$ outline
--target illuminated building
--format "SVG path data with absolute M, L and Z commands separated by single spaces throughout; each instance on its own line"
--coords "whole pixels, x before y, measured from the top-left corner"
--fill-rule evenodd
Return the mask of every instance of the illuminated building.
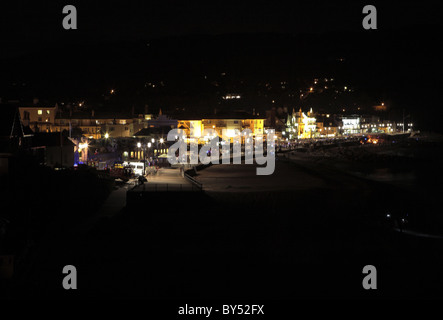
M 191 142 L 196 138 L 201 144 L 206 142 L 215 136 L 221 137 L 225 140 L 233 141 L 233 137 L 241 133 L 245 129 L 250 129 L 253 136 L 264 134 L 264 123 L 265 119 L 245 113 L 238 113 L 226 114 L 219 114 L 207 116 L 201 119 L 196 117 L 189 119 L 178 119 L 178 129 L 182 129 Z M 209 130 L 213 132 L 205 135 L 205 130 Z
M 56 114 L 57 114 L 57 106 L 52 107 L 32 106 L 27 107 L 19 107 L 20 116 L 22 120 L 24 126 L 28 126 L 35 132 L 53 132 L 53 126 Z
M 361 132 L 360 117 L 358 116 L 352 116 L 348 117 L 342 117 L 341 119 L 342 123 L 341 128 L 341 132 L 346 135 L 351 134 L 360 134 Z
M 289 114 L 286 123 L 286 131 L 285 135 L 289 140 L 296 139 L 303 139 L 314 138 L 316 134 L 317 126 L 316 119 L 313 115 L 312 108 L 307 114 L 301 111 L 301 107 L 297 113 L 294 108 L 291 116 Z

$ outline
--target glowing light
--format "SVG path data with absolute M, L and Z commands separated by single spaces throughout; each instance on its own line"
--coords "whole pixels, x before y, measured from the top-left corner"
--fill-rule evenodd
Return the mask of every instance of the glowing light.
M 226 132 L 226 136 L 229 138 L 235 137 L 237 132 L 236 133 L 236 129 L 227 129 Z M 246 135 L 246 132 L 245 133 Z
M 82 149 L 87 149 L 88 147 L 88 143 L 79 143 L 79 146 L 78 147 L 80 152 Z
M 202 128 L 201 121 L 190 121 L 190 133 L 191 137 L 193 137 L 200 138 L 202 135 Z
M 139 141 L 137 144 L 138 149 L 139 148 L 141 147 L 141 143 Z
M 107 133 L 105 133 L 105 139 L 108 139 L 109 138 L 109 134 Z

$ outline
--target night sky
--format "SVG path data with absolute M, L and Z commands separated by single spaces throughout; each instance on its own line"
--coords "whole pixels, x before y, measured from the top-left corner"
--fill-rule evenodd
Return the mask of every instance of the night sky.
M 348 59 L 348 75 L 342 81 L 352 80 L 351 76 L 379 99 L 390 100 L 397 109 L 415 110 L 415 117 L 422 117 L 421 123 L 431 120 L 433 129 L 440 127 L 438 117 L 430 117 L 421 110 L 441 115 L 442 109 L 439 102 L 440 78 L 441 7 L 430 2 L 374 1 L 316 1 L 294 2 L 280 1 L 175 1 L 113 2 L 97 3 L 75 1 L 54 3 L 16 1 L 12 3 L 0 2 L 0 39 L 0 94 L 7 98 L 18 98 L 22 93 L 9 88 L 16 83 L 26 83 L 27 94 L 49 99 L 88 99 L 100 96 L 112 86 L 128 87 L 128 94 L 122 98 L 125 104 L 130 104 L 137 86 L 156 77 L 176 82 L 180 86 L 187 83 L 195 87 L 193 80 L 179 78 L 183 75 L 197 78 L 206 73 L 221 73 L 228 63 L 244 67 L 243 73 L 255 79 L 255 70 L 266 68 L 268 75 L 283 78 L 288 72 L 306 79 L 328 73 L 324 66 L 343 55 Z M 364 30 L 362 26 L 363 7 L 368 4 L 376 5 L 378 15 L 378 30 Z M 64 30 L 62 8 L 68 4 L 76 5 L 78 15 L 78 30 Z M 329 74 L 339 76 L 340 69 L 335 69 Z M 280 62 L 277 66 L 269 61 Z M 145 46 L 156 41 L 156 45 Z
M 1 3 L 0 33 L 3 44 L 10 43 L 73 41 L 110 41 L 135 40 L 175 35 L 273 32 L 278 33 L 321 33 L 333 31 L 361 31 L 362 9 L 369 2 L 359 1 L 307 1 L 303 2 L 249 1 L 158 1 L 129 2 L 127 1 L 98 3 L 85 2 L 81 4 L 77 1 L 61 3 L 49 3 L 41 0 L 30 3 L 15 0 L 12 4 Z M 379 29 L 401 28 L 418 24 L 439 24 L 440 12 L 435 6 L 422 1 L 418 4 L 399 1 L 386 2 L 372 1 L 378 10 Z M 65 4 L 75 5 L 78 11 L 78 30 L 70 32 L 63 30 L 61 23 L 63 17 L 62 9 Z

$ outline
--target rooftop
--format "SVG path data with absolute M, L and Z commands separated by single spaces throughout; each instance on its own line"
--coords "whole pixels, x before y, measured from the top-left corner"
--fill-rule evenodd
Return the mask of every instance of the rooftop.
M 35 133 L 31 144 L 32 147 L 40 147 L 44 146 L 47 147 L 56 146 L 60 146 L 61 144 L 64 146 L 73 146 L 75 145 L 68 137 L 64 136 L 59 133 Z

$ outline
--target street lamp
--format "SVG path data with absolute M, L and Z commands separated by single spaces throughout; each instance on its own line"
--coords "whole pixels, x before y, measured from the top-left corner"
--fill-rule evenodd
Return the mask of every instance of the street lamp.
M 161 145 L 160 146 L 161 147 L 163 146 L 161 146 L 164 142 L 164 140 L 165 139 L 161 138 L 157 141 L 159 141 Z M 158 149 L 158 145 L 157 148 L 157 154 L 159 150 Z
M 150 149 L 152 145 L 151 142 L 148 142 L 147 146 L 148 148 L 148 153 L 150 153 L 149 150 Z
M 138 151 L 138 157 L 137 157 L 139 161 L 140 159 L 140 153 L 141 143 L 139 142 L 137 143 Z

